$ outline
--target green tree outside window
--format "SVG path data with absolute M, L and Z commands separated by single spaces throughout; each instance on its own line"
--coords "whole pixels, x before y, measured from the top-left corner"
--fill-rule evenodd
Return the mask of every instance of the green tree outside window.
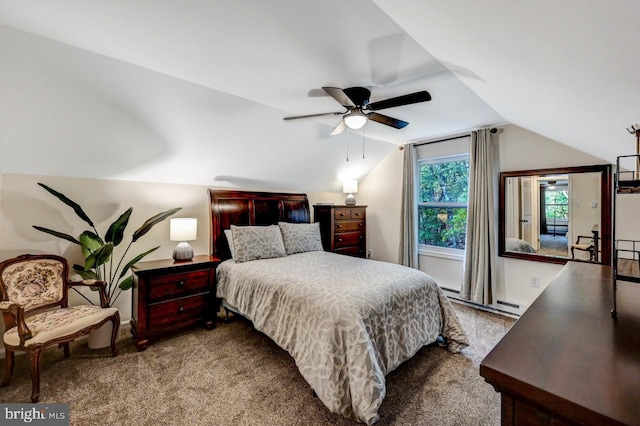
M 467 212 L 469 162 L 465 155 L 465 159 L 460 157 L 445 159 L 425 161 L 419 163 L 419 193 L 418 208 L 419 244 L 460 249 L 465 249 Z

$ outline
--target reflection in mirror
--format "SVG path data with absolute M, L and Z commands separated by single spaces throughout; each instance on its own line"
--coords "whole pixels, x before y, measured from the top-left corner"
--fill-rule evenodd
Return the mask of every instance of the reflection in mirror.
M 610 187 L 611 165 L 596 166 L 500 173 L 500 231 L 499 252 L 502 257 L 513 257 L 557 263 L 565 263 L 568 259 L 609 264 L 610 260 Z

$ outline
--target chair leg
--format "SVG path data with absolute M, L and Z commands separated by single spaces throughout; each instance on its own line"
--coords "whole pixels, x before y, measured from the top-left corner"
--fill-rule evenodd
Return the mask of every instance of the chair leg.
M 10 349 L 5 348 L 5 376 L 1 386 L 4 387 L 9 385 L 12 375 L 14 367 L 14 351 L 8 350 Z
M 64 344 L 63 345 L 64 353 L 64 357 L 67 358 L 70 356 L 70 346 L 68 342 Z
M 38 402 L 40 394 L 40 357 L 42 346 L 36 345 L 28 349 L 30 365 L 32 382 L 32 392 L 31 399 L 33 403 Z
M 116 357 L 118 353 L 117 344 L 116 346 L 117 337 L 119 332 L 120 320 L 119 312 L 116 312 L 114 316 L 113 316 L 111 320 L 112 322 L 112 328 L 111 347 L 112 357 Z

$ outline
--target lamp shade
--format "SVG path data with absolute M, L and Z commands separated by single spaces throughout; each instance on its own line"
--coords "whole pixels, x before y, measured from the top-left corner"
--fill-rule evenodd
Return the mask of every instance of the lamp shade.
M 170 241 L 192 241 L 197 239 L 197 218 L 171 218 L 170 221 Z
M 358 191 L 358 181 L 356 180 L 349 180 L 343 182 L 343 193 L 357 193 Z

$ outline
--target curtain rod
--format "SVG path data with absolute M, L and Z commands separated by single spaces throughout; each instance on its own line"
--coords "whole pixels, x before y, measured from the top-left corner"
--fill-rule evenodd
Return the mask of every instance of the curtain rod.
M 412 144 L 415 147 L 425 145 L 432 144 L 449 141 L 466 137 L 470 137 L 471 133 L 466 133 L 468 134 L 463 134 L 458 136 L 442 139 L 431 141 Z M 490 130 L 491 134 L 502 133 L 502 129 L 495 128 L 491 128 Z

